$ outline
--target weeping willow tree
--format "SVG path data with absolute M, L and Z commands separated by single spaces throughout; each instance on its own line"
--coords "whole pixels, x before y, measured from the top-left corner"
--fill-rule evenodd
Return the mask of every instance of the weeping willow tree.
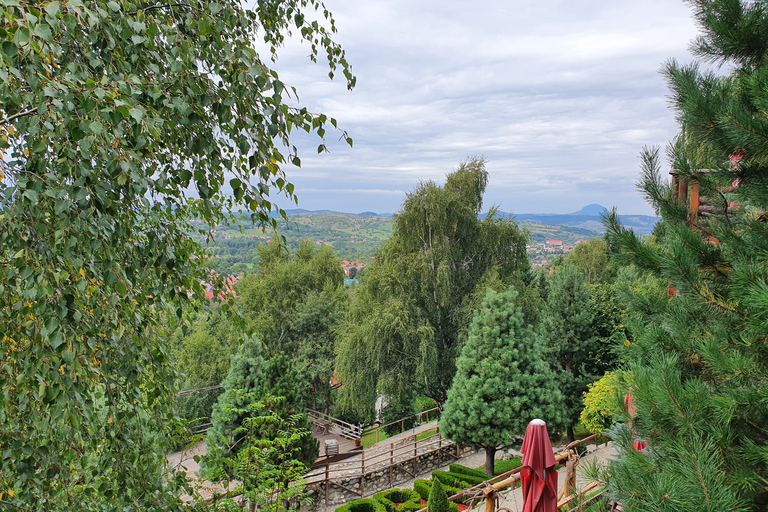
M 629 426 L 618 427 L 614 433 L 619 442 L 619 457 L 609 468 L 609 491 L 629 511 L 672 510 L 765 510 L 768 505 L 768 115 L 765 110 L 768 103 L 768 15 L 766 3 L 720 0 L 690 2 L 703 31 L 692 47 L 703 62 L 714 62 L 730 72 L 722 75 L 703 70 L 700 63 L 683 66 L 671 61 L 664 68 L 681 131 L 666 152 L 674 175 L 671 181 L 662 178 L 660 150 L 647 148 L 643 153 L 643 173 L 638 187 L 662 217 L 663 229 L 655 242 L 643 242 L 619 225 L 614 214 L 605 219 L 611 243 L 624 249 L 632 262 L 669 281 L 669 296 L 637 296 L 633 306 L 635 340 L 627 350 L 635 410 Z M 639 453 L 631 445 L 632 438 L 641 438 L 649 447 Z
M 528 267 L 525 245 L 527 237 L 512 221 L 499 217 L 493 207 L 485 219 L 477 218 L 482 210 L 482 198 L 488 182 L 484 158 L 470 158 L 447 176 L 446 183 L 424 182 L 408 195 L 400 211 L 395 217 L 393 235 L 380 250 L 377 261 L 366 267 L 366 275 L 356 290 L 350 313 L 339 334 L 336 365 L 342 382 L 342 406 L 349 410 L 365 411 L 369 417 L 378 392 L 387 395 L 392 402 L 402 405 L 415 395 L 426 395 L 443 405 L 456 370 L 455 362 L 470 323 L 472 312 L 485 295 L 486 287 L 512 282 L 518 274 Z

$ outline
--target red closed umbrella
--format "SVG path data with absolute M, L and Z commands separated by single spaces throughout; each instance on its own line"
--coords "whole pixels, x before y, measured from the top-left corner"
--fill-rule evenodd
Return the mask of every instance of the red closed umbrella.
M 554 468 L 555 464 L 555 458 L 544 420 L 534 419 L 528 425 L 521 450 L 523 455 L 522 462 L 523 468 L 520 473 L 523 497 L 524 501 L 523 512 L 557 512 L 557 483 L 558 477 L 557 472 Z

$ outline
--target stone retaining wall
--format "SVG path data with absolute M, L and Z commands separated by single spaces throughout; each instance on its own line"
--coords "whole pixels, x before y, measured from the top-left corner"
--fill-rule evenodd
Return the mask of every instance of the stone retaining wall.
M 334 479 L 333 482 L 321 482 L 309 484 L 307 488 L 309 495 L 313 500 L 313 504 L 301 506 L 303 511 L 332 512 L 341 505 L 353 500 L 370 497 L 376 493 L 396 487 L 402 483 L 411 481 L 415 478 L 429 478 L 431 472 L 457 460 L 457 445 L 450 445 L 431 452 L 418 455 L 413 459 L 368 473 L 363 477 L 356 475 Z M 469 446 L 458 447 L 458 454 L 459 458 L 465 454 L 474 450 Z

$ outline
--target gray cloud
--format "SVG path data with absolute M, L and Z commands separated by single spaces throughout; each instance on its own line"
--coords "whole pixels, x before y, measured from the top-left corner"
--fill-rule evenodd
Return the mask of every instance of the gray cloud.
M 621 213 L 652 213 L 633 187 L 638 173 L 638 154 L 643 145 L 663 144 L 677 133 L 673 113 L 668 110 L 664 80 L 657 70 L 670 57 L 688 61 L 687 47 L 696 30 L 684 2 L 650 1 L 542 0 L 535 2 L 480 0 L 470 3 L 453 0 L 409 2 L 399 0 L 329 1 L 325 4 L 335 14 L 341 42 L 359 80 L 354 92 L 347 92 L 341 79 L 330 82 L 321 64 L 313 65 L 306 59 L 307 47 L 289 41 L 276 66 L 284 81 L 298 88 L 302 104 L 335 117 L 354 139 L 354 150 L 334 140 L 334 133 L 328 132 L 330 154 L 316 155 L 317 139 L 300 135 L 295 139 L 302 152 L 302 169 L 287 169 L 305 209 L 396 211 L 407 192 L 421 180 L 440 180 L 468 155 L 486 155 L 491 178 L 485 204 L 498 204 L 506 212 L 570 212 L 592 202 L 618 207 Z

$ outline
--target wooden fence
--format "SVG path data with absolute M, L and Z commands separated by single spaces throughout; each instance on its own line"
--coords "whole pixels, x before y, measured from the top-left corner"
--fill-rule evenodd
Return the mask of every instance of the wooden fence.
M 423 439 L 417 438 L 425 433 L 416 434 L 365 450 L 352 459 L 348 459 L 344 464 L 331 465 L 331 462 L 318 461 L 315 465 L 316 469 L 305 477 L 307 484 L 325 484 L 325 501 L 328 502 L 328 489 L 332 485 L 362 497 L 366 495 L 366 476 L 384 470 L 389 472 L 389 486 L 393 486 L 393 472 L 397 470 L 402 471 L 414 478 L 419 474 L 419 460 L 426 455 L 436 453 L 438 458 L 438 466 L 449 460 L 457 460 L 460 456 L 460 447 L 440 434 L 439 429 L 435 427 L 435 433 Z M 354 488 L 342 484 L 341 481 L 359 478 L 359 485 Z
M 351 440 L 359 440 L 363 434 L 363 427 L 354 425 L 321 412 L 308 408 L 306 409 L 308 418 L 316 427 L 323 430 L 327 433 L 334 433 Z
M 373 434 L 375 431 L 376 439 L 375 443 L 380 442 L 380 431 L 390 426 L 399 424 L 401 433 L 406 432 L 405 423 L 413 418 L 414 420 L 414 426 L 416 426 L 436 420 L 439 418 L 440 414 L 439 407 L 420 412 L 414 415 L 407 417 L 382 425 L 367 428 L 363 433 L 363 435 Z
M 587 500 L 582 499 L 585 495 L 595 489 L 601 484 L 594 482 L 588 485 L 577 494 L 570 494 L 575 484 L 575 468 L 578 458 L 574 449 L 579 445 L 588 443 L 597 439 L 601 434 L 596 434 L 574 442 L 570 444 L 554 457 L 557 464 L 567 463 L 567 473 L 561 490 L 558 496 L 557 510 L 564 506 L 569 505 L 576 501 L 580 508 L 601 499 L 602 490 Z M 485 503 L 484 512 L 498 512 L 499 490 L 509 486 L 514 489 L 520 478 L 521 466 L 495 477 L 449 497 L 449 502 L 460 498 L 471 497 L 471 508 L 481 501 Z M 418 512 L 427 512 L 426 506 Z

